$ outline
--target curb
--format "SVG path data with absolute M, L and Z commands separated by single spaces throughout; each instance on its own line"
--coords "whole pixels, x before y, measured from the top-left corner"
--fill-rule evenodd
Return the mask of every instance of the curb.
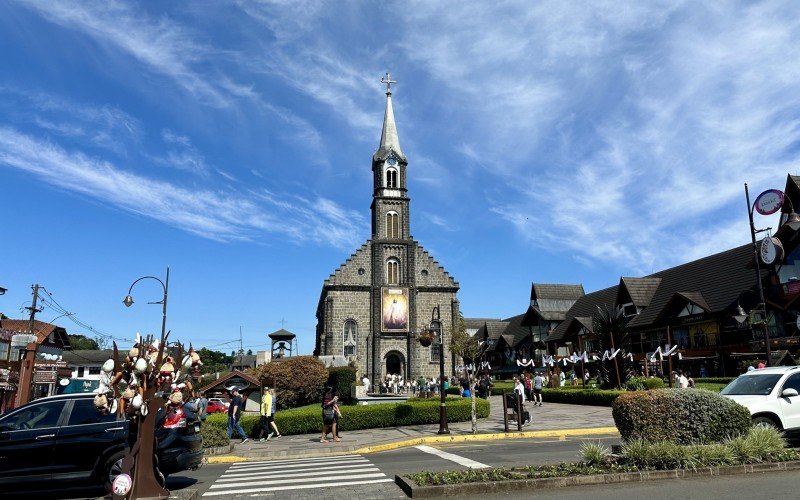
M 611 435 L 618 435 L 617 427 L 598 427 L 596 428 L 544 430 L 540 431 L 523 431 L 479 434 L 445 435 L 428 436 L 378 445 L 363 447 L 353 452 L 359 454 L 366 454 L 392 450 L 404 447 L 414 446 L 422 444 L 453 443 L 472 441 L 500 440 L 507 439 L 533 438 L 556 437 L 563 439 L 574 436 Z
M 556 437 L 563 440 L 567 437 L 582 436 L 611 435 L 618 435 L 617 427 L 597 427 L 595 428 L 543 430 L 539 431 L 520 431 L 505 433 L 463 434 L 455 435 L 434 435 L 357 448 L 330 450 L 332 449 L 313 449 L 306 452 L 297 452 L 290 455 L 283 451 L 279 451 L 267 456 L 250 457 L 227 454 L 223 454 L 206 457 L 207 463 L 211 464 L 230 463 L 246 461 L 255 461 L 310 458 L 358 454 L 362 455 L 392 450 L 424 444 L 449 443 L 511 439 Z M 231 449 L 228 453 L 235 451 Z
M 769 472 L 800 470 L 800 461 L 764 463 L 731 466 L 655 471 L 648 471 L 582 476 L 572 476 L 475 483 L 454 484 L 431 486 L 418 486 L 406 476 L 395 476 L 395 482 L 409 497 L 418 498 L 496 493 L 535 488 L 560 488 L 564 487 L 637 482 L 653 480 L 722 476 Z

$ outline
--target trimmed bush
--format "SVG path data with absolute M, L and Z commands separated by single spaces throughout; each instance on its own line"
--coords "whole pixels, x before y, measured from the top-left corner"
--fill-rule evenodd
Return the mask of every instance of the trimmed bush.
M 410 399 L 404 403 L 393 403 L 351 406 L 341 406 L 342 417 L 338 420 L 341 431 L 439 423 L 439 399 Z M 275 421 L 282 435 L 305 434 L 320 432 L 322 427 L 321 405 L 316 404 L 277 412 L 275 416 Z M 446 400 L 448 418 L 448 422 L 462 422 L 471 420 L 471 406 L 469 398 L 450 398 Z M 253 436 L 258 431 L 259 415 L 244 415 L 239 421 L 248 436 Z M 227 414 L 215 414 L 208 416 L 204 426 L 215 426 L 227 433 Z M 490 408 L 488 400 L 476 398 L 476 409 L 478 418 L 488 417 Z
M 208 425 L 204 422 L 201 428 L 201 433 L 203 441 L 203 448 L 214 448 L 229 445 L 230 442 L 226 432 L 226 428 L 215 425 Z
M 694 379 L 696 383 L 706 383 L 723 384 L 727 384 L 734 380 L 737 377 L 710 377 L 702 378 L 698 377 Z
M 619 395 L 624 394 L 624 391 L 614 390 L 590 389 L 581 390 L 573 389 L 550 389 L 544 388 L 542 392 L 544 402 L 570 404 L 601 406 L 611 406 L 614 401 Z
M 328 372 L 323 363 L 313 356 L 295 356 L 274 361 L 250 370 L 249 373 L 259 379 L 264 386 L 274 387 L 276 391 L 278 410 L 299 407 L 321 401 L 325 384 L 328 379 Z M 338 394 L 341 399 L 345 394 Z M 350 390 L 348 386 L 347 392 L 348 396 Z
M 340 401 L 346 404 L 352 403 L 351 388 L 356 382 L 356 369 L 350 366 L 345 366 L 343 367 L 335 367 L 328 370 L 329 375 L 327 384 L 333 386 L 334 394 L 338 395 Z
M 650 442 L 668 441 L 679 444 L 708 443 L 719 442 L 745 433 L 751 426 L 751 418 L 748 410 L 734 401 L 708 391 L 672 389 L 630 392 L 619 395 L 612 405 L 612 414 L 616 425 L 624 441 L 644 440 Z
M 647 390 L 662 389 L 665 385 L 662 379 L 654 377 L 632 377 L 626 381 L 625 386 L 628 391 L 634 391 Z

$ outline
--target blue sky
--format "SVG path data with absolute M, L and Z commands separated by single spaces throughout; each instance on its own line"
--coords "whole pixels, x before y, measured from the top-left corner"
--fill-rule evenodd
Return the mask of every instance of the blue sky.
M 508 317 L 526 310 L 531 282 L 583 283 L 588 292 L 617 283 L 620 276 L 640 276 L 749 241 L 743 183 L 748 181 L 754 193 L 783 186 L 787 172 L 795 174 L 800 134 L 800 6 L 795 2 L 324 2 L 320 1 L 160 2 L 0 2 L 0 7 L 0 210 L 5 237 L 0 252 L 0 285 L 10 290 L 0 298 L 0 311 L 17 318 L 36 281 L 81 322 L 120 339 L 160 329 L 160 309 L 144 302 L 161 298 L 158 283 L 144 281 L 133 291 L 137 304 L 128 310 L 120 303 L 133 279 L 171 269 L 168 325 L 174 337 L 227 351 L 237 348 L 240 325 L 246 349 L 264 349 L 267 333 L 284 327 L 298 334 L 301 353 L 313 350 L 316 306 L 322 283 L 369 235 L 370 159 L 378 144 L 385 100 L 379 79 L 388 70 L 396 80 L 394 107 L 401 143 L 409 161 L 412 234 L 460 281 L 462 312 L 469 317 Z M 70 333 L 92 333 L 61 317 Z M 38 316 L 47 321 L 61 313 L 49 306 Z

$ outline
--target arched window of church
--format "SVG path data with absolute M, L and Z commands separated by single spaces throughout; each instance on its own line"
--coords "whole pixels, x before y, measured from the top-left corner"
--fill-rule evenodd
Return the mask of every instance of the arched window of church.
M 357 347 L 357 325 L 355 321 L 350 319 L 344 323 L 343 340 L 343 354 L 346 356 L 355 356 Z
M 386 172 L 386 188 L 398 188 L 398 173 L 396 169 L 389 168 Z
M 387 261 L 387 280 L 388 284 L 400 284 L 400 264 L 399 260 L 393 258 Z
M 386 234 L 387 238 L 399 238 L 399 215 L 395 212 L 388 212 L 386 216 Z

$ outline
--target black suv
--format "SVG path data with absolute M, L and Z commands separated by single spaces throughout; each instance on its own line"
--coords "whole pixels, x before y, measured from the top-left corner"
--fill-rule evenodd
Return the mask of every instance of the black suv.
M 55 396 L 39 399 L 8 412 L 0 417 L 0 491 L 6 492 L 26 490 L 59 489 L 77 485 L 95 484 L 109 486 L 109 482 L 119 471 L 128 435 L 128 420 L 115 414 L 101 415 L 93 405 L 93 393 L 80 393 Z M 184 407 L 187 425 L 179 429 L 178 437 L 156 451 L 159 469 L 165 476 L 179 471 L 198 468 L 202 463 L 203 452 L 200 422 L 188 402 Z M 159 428 L 165 413 L 161 410 L 156 416 L 156 437 L 167 431 Z

